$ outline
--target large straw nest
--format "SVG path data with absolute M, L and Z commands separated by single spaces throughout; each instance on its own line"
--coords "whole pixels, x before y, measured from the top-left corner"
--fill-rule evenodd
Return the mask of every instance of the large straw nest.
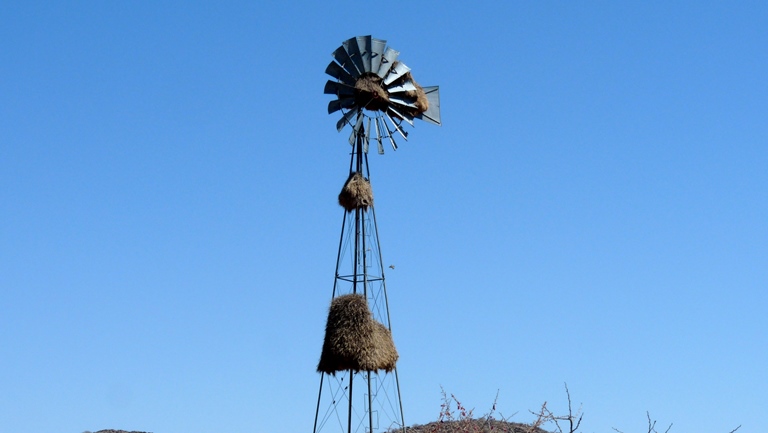
M 382 78 L 375 74 L 371 73 L 365 73 L 358 78 L 355 83 L 355 101 L 358 106 L 374 111 L 375 110 L 386 111 L 389 103 L 388 93 L 383 86 L 383 82 Z
M 373 319 L 364 297 L 357 294 L 341 295 L 333 300 L 330 307 L 322 352 L 317 371 L 330 374 L 345 370 L 360 371 L 369 371 L 384 370 L 388 372 L 392 371 L 395 367 L 398 356 L 390 331 L 382 324 Z
M 358 208 L 366 209 L 373 204 L 373 195 L 371 186 L 369 181 L 363 177 L 360 173 L 356 172 L 350 175 L 338 197 L 338 201 L 341 206 L 345 208 L 348 213 Z

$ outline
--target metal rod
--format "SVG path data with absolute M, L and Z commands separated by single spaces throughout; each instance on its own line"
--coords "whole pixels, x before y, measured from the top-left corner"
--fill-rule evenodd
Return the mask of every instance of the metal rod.
M 398 376 L 397 369 L 395 366 L 394 371 L 395 379 L 398 397 L 400 411 L 401 421 L 401 425 L 403 433 L 405 433 L 406 429 L 404 419 L 404 417 L 402 399 L 400 391 L 399 377 Z
M 361 212 L 363 216 L 361 231 L 362 257 L 362 270 L 364 294 L 367 302 L 368 294 L 367 249 L 365 225 L 365 216 L 367 212 L 364 208 Z M 369 370 L 366 375 L 367 377 L 368 401 L 368 411 L 369 433 L 373 433 L 373 415 L 372 398 L 371 373 Z M 366 154 L 360 152 L 358 156 L 359 160 L 360 173 L 362 176 L 363 166 L 364 166 L 367 173 L 369 170 Z M 363 142 L 363 136 L 358 136 L 358 150 L 362 150 Z
M 363 275 L 365 272 L 365 248 L 364 239 L 361 239 L 361 230 L 363 226 L 364 212 L 361 208 L 356 207 L 355 212 L 355 248 L 354 265 L 355 281 L 353 284 L 353 293 L 357 293 L 357 284 L 358 280 L 357 276 L 359 271 L 359 258 L 363 258 Z M 362 150 L 363 140 L 363 134 L 358 133 L 356 137 L 355 154 L 356 154 L 355 163 L 356 172 L 362 175 L 362 170 L 363 154 Z M 367 288 L 364 282 L 363 291 L 367 298 Z M 362 245 L 362 254 L 360 254 Z
M 353 270 L 354 277 L 353 282 L 353 293 L 357 294 L 358 271 L 358 261 L 360 253 L 361 240 L 362 210 L 358 207 L 355 208 L 355 232 Z M 353 381 L 354 373 L 350 368 L 349 373 L 350 380 L 349 385 L 348 425 L 347 433 L 352 433 L 352 429 L 353 391 Z M 356 138 L 356 145 L 353 154 L 355 154 L 355 172 L 361 173 L 362 140 L 359 134 Z M 366 291 L 365 284 L 362 290 Z
M 352 427 L 351 429 L 352 421 L 352 412 L 353 404 L 352 406 L 353 398 L 353 381 L 354 373 L 350 368 L 349 373 L 349 393 L 348 416 L 348 420 L 347 433 L 352 433 Z
M 336 267 L 335 275 L 332 294 L 332 299 L 335 298 L 338 280 L 340 278 L 339 273 L 340 260 L 341 254 L 343 247 L 343 242 L 345 231 L 346 223 L 347 211 L 345 208 L 343 211 L 343 218 L 339 243 L 339 246 L 337 254 Z M 350 170 L 349 168 L 350 176 L 352 173 L 352 166 L 354 161 L 355 155 L 354 149 L 351 153 L 350 164 Z
M 347 212 L 345 208 L 344 210 L 342 225 L 338 251 L 337 253 L 336 268 L 332 294 L 332 299 L 335 298 L 338 280 L 340 279 L 339 270 L 340 261 L 341 253 L 343 246 L 343 241 L 345 230 Z
M 369 429 L 369 433 L 373 433 L 373 418 L 372 397 L 371 374 L 370 370 L 367 374 L 368 397 L 368 407 Z
M 360 236 L 360 208 L 355 208 L 355 226 L 354 255 L 353 264 L 354 270 L 353 289 L 353 293 L 357 294 L 358 270 L 359 240 Z
M 319 414 L 319 409 L 321 400 L 322 392 L 323 387 L 324 373 L 321 373 L 320 383 L 316 411 L 313 430 L 313 433 L 317 433 L 317 425 Z
M 361 208 L 361 228 L 362 260 L 362 271 L 364 295 L 367 301 L 368 296 L 367 261 L 367 249 L 365 227 L 365 220 L 366 210 Z M 359 172 L 362 177 L 364 153 L 360 152 L 358 156 L 358 160 Z M 358 150 L 361 151 L 362 149 L 363 140 L 362 136 L 358 136 Z M 365 165 L 366 171 L 368 171 L 367 163 Z

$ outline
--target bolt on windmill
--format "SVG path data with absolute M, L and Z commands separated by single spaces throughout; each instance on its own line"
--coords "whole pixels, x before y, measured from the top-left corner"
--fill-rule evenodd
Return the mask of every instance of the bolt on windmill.
M 348 176 L 337 200 L 344 209 L 331 302 L 320 360 L 316 369 L 321 375 L 313 433 L 329 432 L 363 433 L 406 431 L 396 365 L 398 354 L 393 342 L 383 264 L 379 242 L 368 161 L 369 146 L 374 143 L 379 154 L 383 154 L 386 144 L 397 150 L 396 139 L 408 139 L 404 123 L 413 126 L 415 118 L 437 125 L 441 125 L 438 87 L 422 87 L 413 79 L 408 66 L 398 60 L 399 52 L 386 45 L 386 41 L 360 35 L 345 41 L 332 53 L 333 59 L 324 72 L 335 78 L 326 83 L 324 93 L 337 96 L 328 105 L 329 114 L 341 112 L 342 116 L 336 125 L 339 133 L 349 124 L 351 152 Z

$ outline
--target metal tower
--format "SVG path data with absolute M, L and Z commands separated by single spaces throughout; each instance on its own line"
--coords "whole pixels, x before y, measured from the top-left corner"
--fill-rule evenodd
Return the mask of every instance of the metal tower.
M 402 121 L 413 125 L 413 119 L 418 118 L 434 124 L 440 124 L 438 87 L 421 88 L 411 77 L 409 68 L 397 60 L 398 52 L 386 46 L 386 41 L 364 36 L 348 39 L 333 54 L 334 59 L 325 71 L 337 81 L 328 81 L 324 92 L 338 96 L 328 106 L 329 114 L 342 110 L 343 116 L 336 125 L 339 132 L 348 124 L 353 128 L 348 141 L 352 148 L 349 169 L 349 180 L 358 175 L 370 187 L 370 172 L 368 162 L 368 150 L 371 140 L 377 145 L 378 153 L 383 154 L 383 142 L 389 142 L 396 150 L 395 131 L 403 138 L 408 139 Z M 397 355 L 395 350 L 393 364 L 382 365 L 339 362 L 339 368 L 317 367 L 321 374 L 313 433 L 364 433 L 406 431 L 397 369 L 394 365 Z M 351 294 L 364 297 L 370 316 L 391 340 L 392 333 L 384 271 L 372 194 L 367 200 L 344 205 L 340 194 L 340 204 L 345 207 L 338 249 L 332 301 Z M 326 330 L 326 345 L 329 339 L 330 316 Z

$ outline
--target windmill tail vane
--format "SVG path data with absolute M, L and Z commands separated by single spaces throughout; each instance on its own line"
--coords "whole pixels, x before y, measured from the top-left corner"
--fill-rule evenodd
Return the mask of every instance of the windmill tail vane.
M 372 143 L 382 155 L 386 144 L 397 150 L 396 136 L 407 140 L 406 123 L 413 126 L 415 118 L 440 126 L 440 104 L 438 87 L 422 87 L 413 79 L 409 67 L 398 60 L 399 52 L 386 46 L 386 42 L 366 35 L 345 40 L 332 54 L 333 58 L 325 72 L 336 79 L 326 82 L 324 93 L 337 96 L 328 105 L 329 114 L 342 112 L 336 126 L 340 133 L 348 124 L 351 129 L 349 140 L 352 150 L 348 176 L 337 200 L 344 210 L 331 302 L 325 329 L 325 336 L 317 369 L 321 376 L 313 433 L 340 432 L 345 433 L 406 432 L 396 363 L 399 357 L 393 339 L 383 262 L 381 254 L 367 154 Z
M 398 59 L 399 52 L 386 45 L 386 41 L 366 36 L 358 36 L 345 41 L 332 53 L 333 59 L 324 72 L 334 78 L 325 84 L 324 93 L 337 96 L 328 105 L 328 114 L 341 111 L 342 115 L 335 126 L 340 133 L 347 124 L 353 127 L 349 143 L 354 145 L 356 135 L 363 135 L 366 154 L 371 138 L 376 142 L 378 153 L 383 154 L 384 148 L 383 143 L 387 142 L 396 150 L 395 132 L 407 141 L 408 132 L 404 130 L 403 121 L 414 127 L 414 119 L 418 119 L 441 126 L 439 91 L 438 86 L 422 87 L 413 78 L 410 68 Z

